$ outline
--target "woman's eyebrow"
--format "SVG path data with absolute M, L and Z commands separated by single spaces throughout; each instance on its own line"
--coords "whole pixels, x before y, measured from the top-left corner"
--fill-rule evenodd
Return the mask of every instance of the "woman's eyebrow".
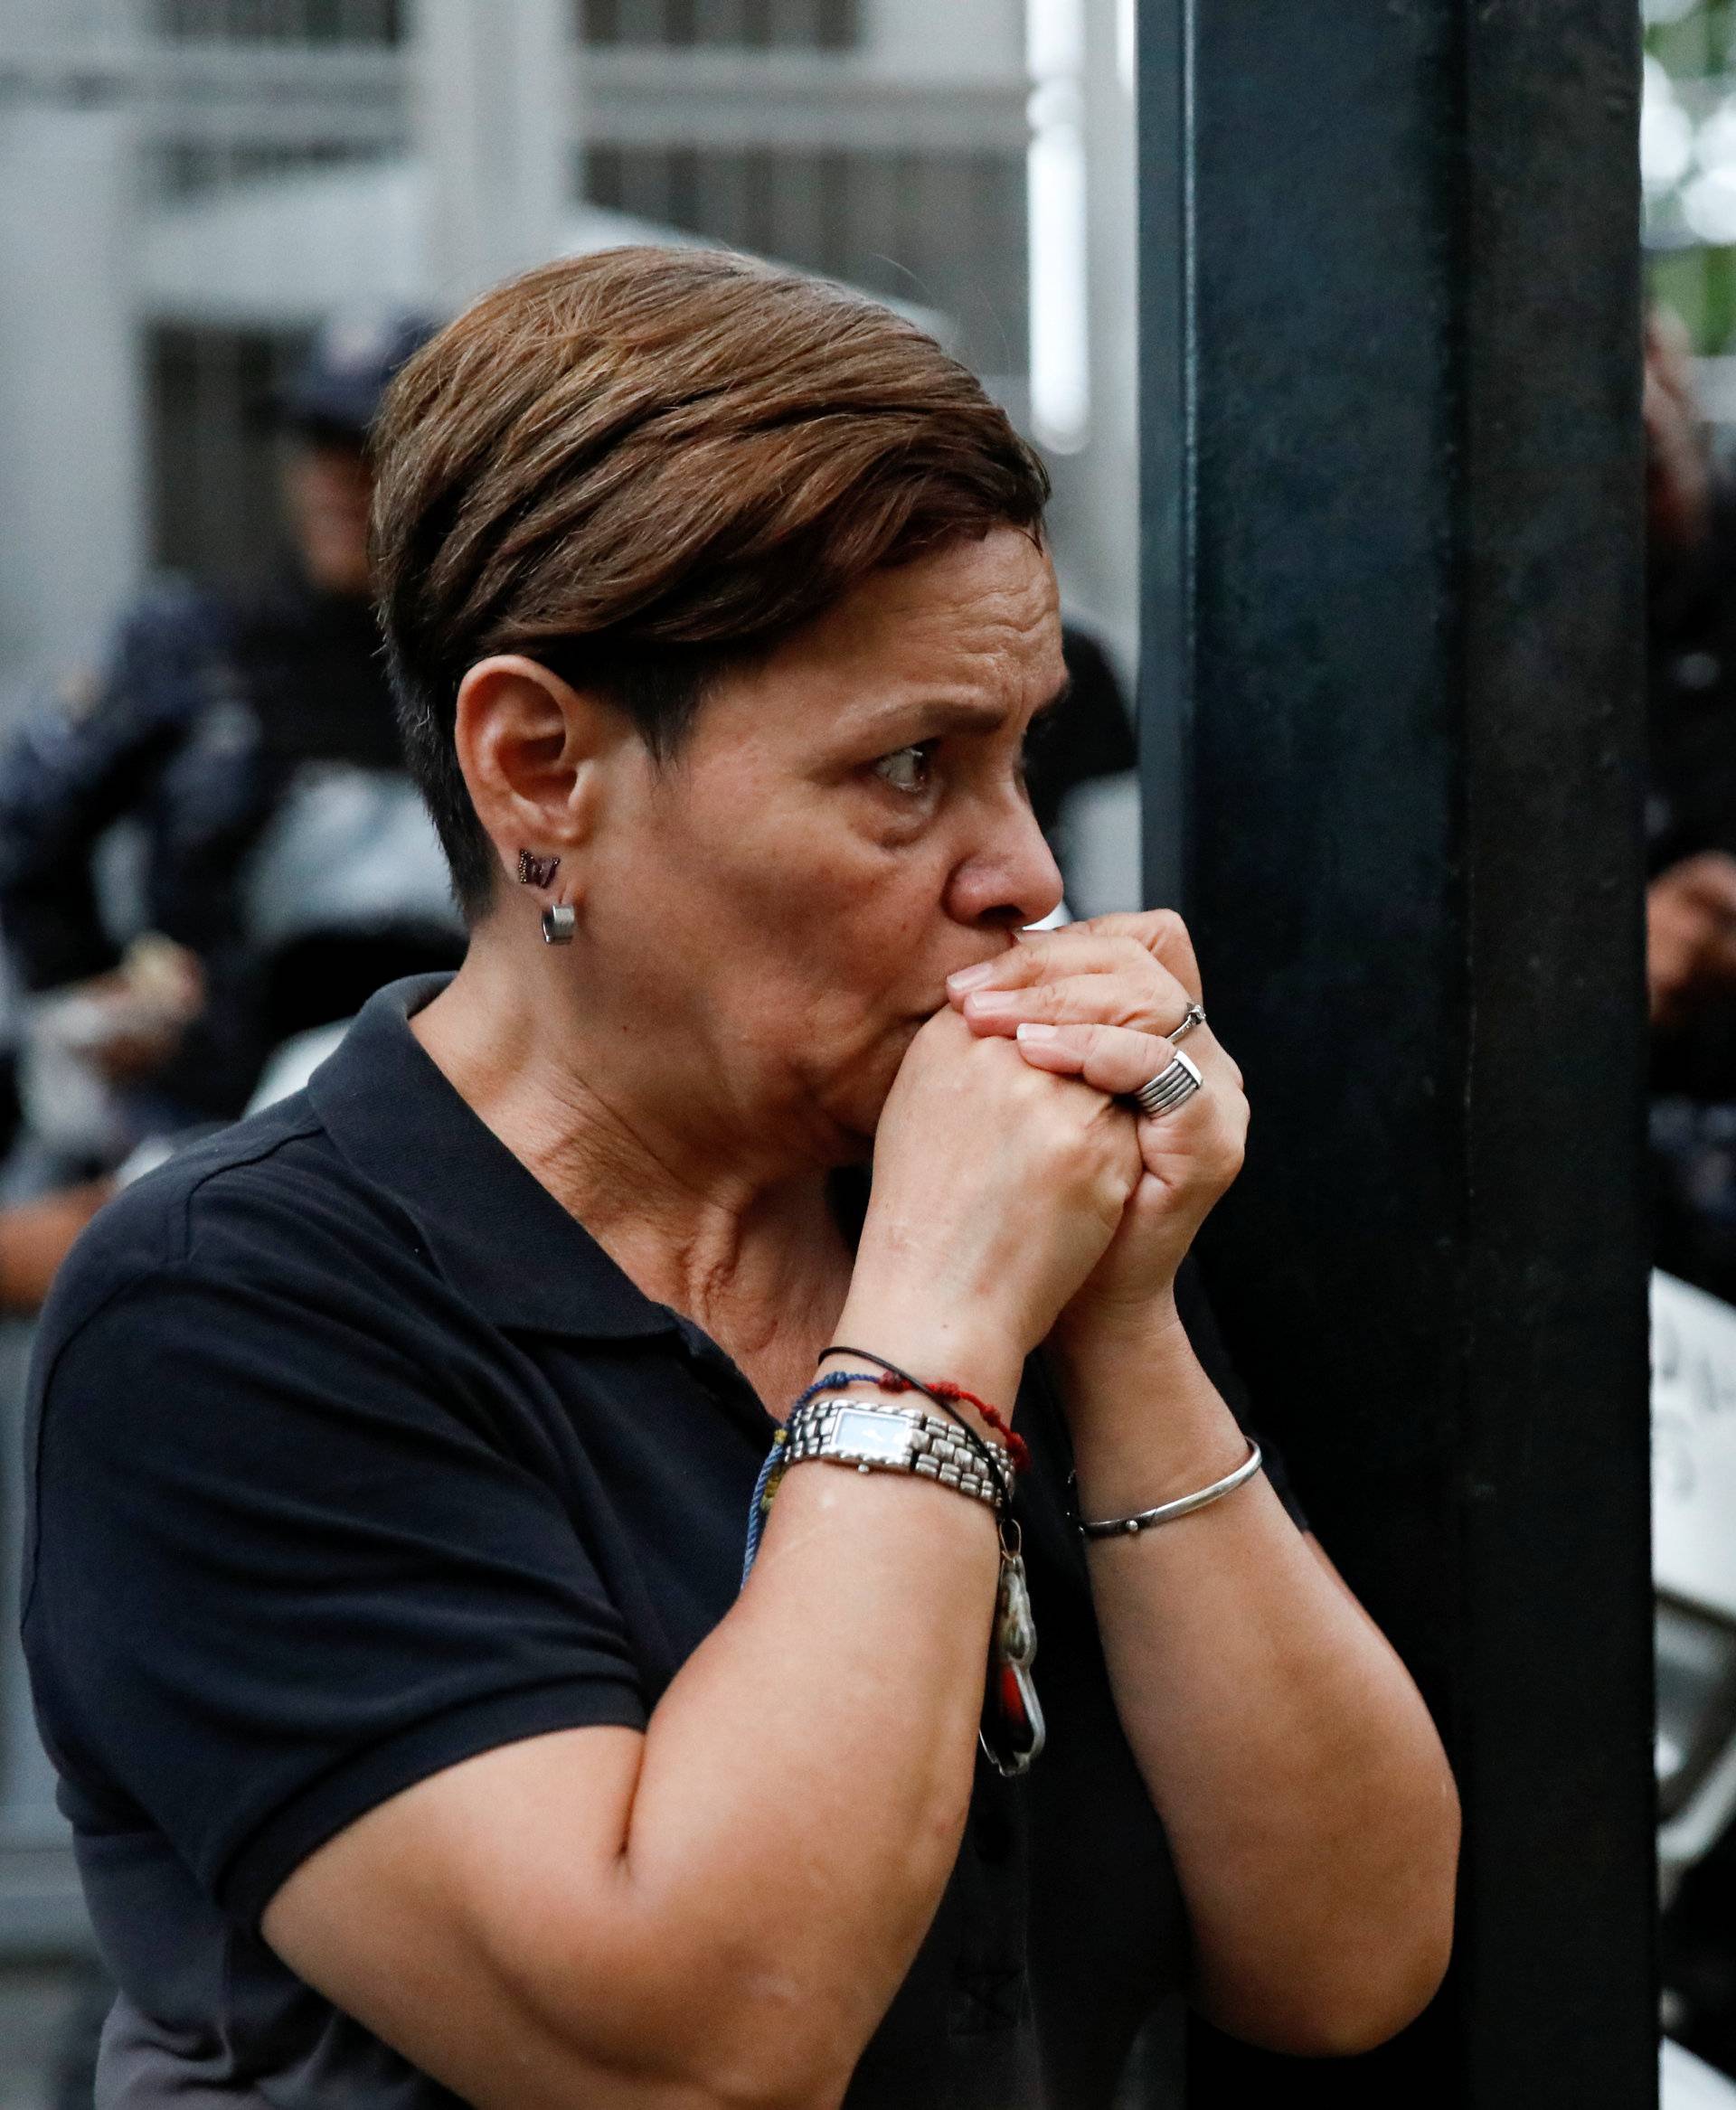
M 919 728 L 921 739 L 954 734 L 993 733 L 1005 724 L 1011 713 L 999 702 L 968 698 L 929 698 L 888 706 L 868 729 L 871 737 L 910 739 L 912 729 Z M 1072 694 L 1073 683 L 1071 675 L 1032 715 L 1033 724 L 1062 707 Z

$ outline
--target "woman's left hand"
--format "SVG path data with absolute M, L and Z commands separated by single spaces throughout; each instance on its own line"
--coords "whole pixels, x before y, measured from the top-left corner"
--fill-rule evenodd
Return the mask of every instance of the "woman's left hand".
M 1024 1060 L 1033 1067 L 1077 1078 L 1112 1096 L 1128 1096 L 1163 1070 L 1176 1052 L 1168 1038 L 1202 995 L 1197 966 L 1185 926 L 1173 910 L 1110 915 L 1023 937 L 1004 956 L 950 982 L 951 1001 L 978 1034 L 1016 1037 Z M 1108 1251 L 1064 1313 L 1056 1332 L 1064 1344 L 1078 1349 L 1101 1332 L 1136 1331 L 1168 1318 L 1175 1276 L 1204 1218 L 1241 1169 L 1249 1116 L 1241 1073 L 1206 1025 L 1186 1035 L 1185 1050 L 1203 1074 L 1205 1084 L 1175 1111 L 1154 1120 L 1130 1107 L 1146 1167 Z

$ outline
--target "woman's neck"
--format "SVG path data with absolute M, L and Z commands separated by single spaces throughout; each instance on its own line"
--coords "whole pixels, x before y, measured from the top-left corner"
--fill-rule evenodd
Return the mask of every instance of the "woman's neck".
M 411 1022 L 418 1041 L 478 1116 L 580 1222 L 645 1294 L 693 1319 L 733 1356 L 771 1405 L 804 1382 L 844 1299 L 852 1263 L 848 1247 L 830 1206 L 824 1166 L 778 1159 L 762 1140 L 788 1133 L 788 1124 L 721 1114 L 712 1123 L 693 1104 L 664 1108 L 644 1088 L 643 1041 L 624 1050 L 629 1060 L 611 1060 L 609 1038 L 542 1013 L 537 985 L 497 970 L 487 949 L 475 949 L 452 984 Z

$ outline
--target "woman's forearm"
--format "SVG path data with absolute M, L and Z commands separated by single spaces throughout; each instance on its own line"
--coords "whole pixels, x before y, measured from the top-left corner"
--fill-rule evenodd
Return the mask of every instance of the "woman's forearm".
M 1433 1993 L 1450 1946 L 1458 1817 L 1451 1776 L 1427 1710 L 1403 1667 L 1311 1541 L 1298 1533 L 1262 1475 L 1196 1514 L 1134 1537 L 1094 1541 L 1089 1557 L 1098 1614 L 1121 1719 L 1172 1844 L 1194 1930 L 1200 2004 L 1227 2029 L 1278 2049 L 1314 2053 L 1363 2049 L 1400 2028 Z M 1062 1356 L 1059 1368 L 1074 1436 L 1082 1515 L 1100 1517 L 1144 1510 L 1222 1476 L 1245 1455 L 1245 1441 L 1170 1314 L 1133 1339 Z
M 969 1801 L 997 1560 L 995 1519 L 986 1505 L 919 1479 L 811 1466 L 790 1472 L 778 1493 L 760 1555 L 741 1600 L 679 1673 L 651 1718 L 622 1857 L 624 1926 L 643 1935 L 642 1964 L 653 1981 L 666 1968 L 675 2010 L 696 2020 L 704 2009 L 777 2037 L 797 2071 L 835 2062 L 840 2087 L 910 1967 L 955 1862 Z M 983 1388 L 1010 1396 L 1017 1368 L 977 1367 Z M 695 1986 L 684 1961 L 712 1958 Z M 890 1323 L 873 1333 L 897 1357 Z
M 832 2110 L 910 1965 L 950 1875 L 967 1811 L 997 1557 L 995 1518 L 985 1504 L 924 1480 L 808 1465 L 790 1472 L 779 1492 L 749 1587 L 664 1691 L 644 1733 L 596 1727 L 533 1737 L 444 1770 L 374 1809 L 309 1857 L 271 1901 L 263 1931 L 291 1968 L 466 2100 L 492 2110 L 552 2110 L 579 2102 L 616 2110 Z

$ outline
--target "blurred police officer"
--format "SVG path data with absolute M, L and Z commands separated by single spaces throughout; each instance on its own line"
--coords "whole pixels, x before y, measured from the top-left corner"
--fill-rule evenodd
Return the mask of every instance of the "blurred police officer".
M 348 1015 L 383 979 L 456 962 L 462 947 L 432 833 L 403 768 L 368 594 L 366 433 L 390 378 L 432 327 L 418 317 L 395 316 L 332 322 L 273 407 L 281 435 L 280 479 L 292 552 L 279 577 L 247 591 L 174 579 L 155 584 L 120 620 L 102 674 L 24 730 L 0 759 L 0 932 L 36 1026 L 26 1034 L 22 1088 L 42 1167 L 27 1186 L 106 1169 L 141 1140 L 239 1113 L 270 1049 L 288 1036 Z M 97 845 L 122 820 L 139 838 L 138 938 L 120 947 L 105 916 Z

